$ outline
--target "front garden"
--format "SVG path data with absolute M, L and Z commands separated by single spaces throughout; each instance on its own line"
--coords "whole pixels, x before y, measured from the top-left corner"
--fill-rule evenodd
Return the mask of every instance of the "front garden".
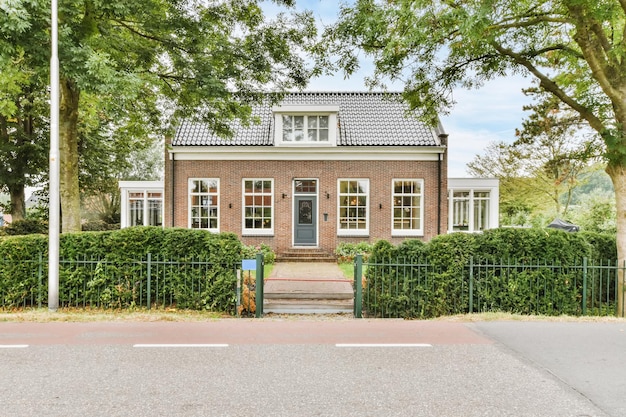
M 615 237 L 591 233 L 567 233 L 550 229 L 503 229 L 476 234 L 457 233 L 439 236 L 426 243 L 416 240 L 408 240 L 397 246 L 383 240 L 375 243 L 341 244 L 336 249 L 337 258 L 346 275 L 354 276 L 354 262 L 358 255 L 363 270 L 362 303 L 364 314 L 371 317 L 426 318 L 475 312 L 496 311 L 526 314 L 615 315 L 617 306 Z M 66 308 L 203 310 L 233 315 L 237 312 L 237 273 L 243 259 L 253 259 L 260 251 L 265 257 L 265 277 L 269 274 L 275 255 L 268 245 L 244 246 L 233 233 L 214 234 L 200 230 L 136 227 L 112 231 L 62 234 L 60 240 L 59 305 Z M 0 308 L 4 310 L 47 306 L 47 235 L 27 235 L 0 237 Z

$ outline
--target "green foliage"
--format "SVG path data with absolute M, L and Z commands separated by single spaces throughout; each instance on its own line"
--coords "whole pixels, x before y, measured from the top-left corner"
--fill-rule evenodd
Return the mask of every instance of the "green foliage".
M 207 231 L 180 229 L 166 229 L 155 227 L 137 227 L 114 231 L 62 234 L 60 240 L 59 296 L 61 306 L 97 306 L 107 308 L 125 308 L 147 305 L 148 295 L 153 306 L 174 306 L 179 308 L 202 309 L 234 312 L 235 302 L 236 268 L 241 259 L 242 245 L 234 234 L 213 234 Z M 0 305 L 7 307 L 22 305 L 35 305 L 47 292 L 47 280 L 43 279 L 47 274 L 47 236 L 31 235 L 22 237 L 8 237 L 0 240 Z M 150 291 L 148 292 L 148 265 L 150 265 Z
M 262 253 L 264 257 L 264 264 L 273 264 L 275 261 L 276 255 L 272 248 L 268 245 L 264 243 L 259 244 L 261 245 L 244 245 L 242 248 L 242 259 L 256 259 L 256 255 L 259 253 Z
M 367 260 L 369 257 L 373 249 L 373 245 L 367 242 L 352 243 L 346 242 L 342 242 L 335 248 L 335 254 L 337 257 L 339 263 L 350 263 L 354 261 L 355 256 L 359 254 L 363 255 L 363 260 Z
M 12 236 L 17 235 L 40 234 L 44 234 L 48 233 L 48 222 L 46 221 L 35 219 L 24 219 L 22 220 L 16 220 L 7 225 L 0 229 L 0 234 Z
M 120 223 L 113 224 L 100 220 L 92 220 L 82 224 L 82 231 L 99 231 L 116 230 L 120 229 Z
M 568 233 L 560 230 L 531 228 L 527 229 L 500 228 L 486 231 L 480 234 L 455 233 L 434 237 L 427 245 L 415 240 L 409 240 L 395 247 L 387 241 L 378 241 L 367 264 L 364 297 L 364 310 L 371 316 L 384 317 L 426 318 L 470 312 L 470 276 L 473 296 L 471 300 L 473 311 L 505 311 L 523 314 L 539 314 L 550 315 L 569 314 L 576 315 L 582 313 L 583 259 L 587 257 L 589 265 L 616 257 L 615 241 L 611 236 L 592 233 Z M 589 306 L 600 305 L 608 313 L 606 300 L 615 300 L 614 285 L 614 270 L 598 273 L 589 270 L 587 281 L 588 298 L 584 302 Z

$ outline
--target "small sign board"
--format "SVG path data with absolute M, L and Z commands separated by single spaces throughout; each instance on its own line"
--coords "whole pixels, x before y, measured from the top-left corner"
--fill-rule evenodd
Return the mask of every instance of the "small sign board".
M 256 259 L 246 259 L 242 260 L 242 267 L 241 269 L 245 271 L 246 270 L 250 271 L 251 270 L 256 270 Z

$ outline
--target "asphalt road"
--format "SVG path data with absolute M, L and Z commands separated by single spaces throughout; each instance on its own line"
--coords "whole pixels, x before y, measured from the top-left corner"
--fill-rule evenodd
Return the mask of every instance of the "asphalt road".
M 507 322 L 506 322 L 487 322 L 470 325 L 475 329 L 504 346 L 516 356 L 525 359 L 539 369 L 543 369 L 573 388 L 612 416 L 619 417 L 626 416 L 626 322 L 612 323 Z
M 349 416 L 604 416 L 600 403 L 571 387 L 565 379 L 502 343 L 484 336 L 499 330 L 497 326 L 467 325 L 461 323 L 383 320 L 307 321 L 274 321 L 264 320 L 225 320 L 197 323 L 0 323 L 0 415 L 19 416 Z

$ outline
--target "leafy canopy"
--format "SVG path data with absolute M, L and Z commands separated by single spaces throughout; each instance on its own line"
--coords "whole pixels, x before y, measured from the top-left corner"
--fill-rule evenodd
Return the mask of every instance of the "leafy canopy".
M 382 84 L 385 77 L 406 82 L 404 97 L 412 106 L 425 112 L 425 117 L 434 122 L 438 114 L 446 114 L 453 104 L 452 90 L 456 87 L 479 87 L 487 80 L 509 73 L 530 74 L 537 80 L 541 89 L 552 94 L 580 115 L 593 129 L 602 134 L 607 146 L 607 158 L 619 165 L 626 162 L 626 143 L 622 129 L 626 118 L 626 50 L 624 46 L 626 2 L 619 0 L 395 0 L 388 1 L 357 0 L 354 5 L 342 7 L 339 21 L 324 34 L 333 45 L 332 52 L 339 56 L 339 63 L 349 74 L 358 67 L 357 51 L 362 50 L 375 58 L 375 73 L 370 81 L 373 85 Z

